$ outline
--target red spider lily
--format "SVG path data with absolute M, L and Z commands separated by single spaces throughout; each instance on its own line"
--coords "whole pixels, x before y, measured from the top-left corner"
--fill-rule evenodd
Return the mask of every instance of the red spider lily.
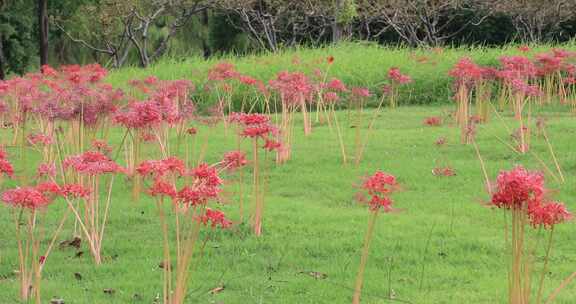
M 504 56 L 500 58 L 500 62 L 503 67 L 503 69 L 500 75 L 503 76 L 509 80 L 516 78 L 520 78 L 525 79 L 536 76 L 537 72 L 537 69 L 533 62 L 528 58 L 523 56 Z
M 221 62 L 212 67 L 208 72 L 208 80 L 213 81 L 222 81 L 230 79 L 236 78 L 240 75 L 236 70 L 234 65 L 230 63 L 226 62 Z
M 437 146 L 441 146 L 445 145 L 447 141 L 445 137 L 441 137 L 439 138 L 435 141 L 435 145 Z
M 362 188 L 367 191 L 369 195 L 374 196 L 383 195 L 387 195 L 391 193 L 396 190 L 398 185 L 394 176 L 387 173 L 380 171 L 378 171 L 371 176 L 365 178 L 362 184 Z
M 200 220 L 204 225 L 208 225 L 209 222 L 212 228 L 214 228 L 218 226 L 223 229 L 228 228 L 232 225 L 232 222 L 227 219 L 226 218 L 224 213 L 218 210 L 214 210 L 209 208 L 206 208 L 205 213 L 200 219 Z
M 518 49 L 519 51 L 524 53 L 532 51 L 530 50 L 532 49 L 528 46 L 526 45 L 522 45 L 518 47 Z
M 36 185 L 35 189 L 47 196 L 51 197 L 53 196 L 57 196 L 62 194 L 61 190 L 62 190 L 60 186 L 57 183 L 48 181 L 50 182 L 44 182 L 37 185 Z
M 225 153 L 222 161 L 221 162 L 221 167 L 227 169 L 225 170 L 233 171 L 238 169 L 244 166 L 248 163 L 245 153 L 241 151 L 231 151 Z
M 257 138 L 265 138 L 270 135 L 277 134 L 278 130 L 273 126 L 268 124 L 262 124 L 264 125 L 259 125 L 251 126 L 244 128 L 240 135 L 244 137 Z
M 358 87 L 354 87 L 351 91 L 352 95 L 358 98 L 367 98 L 371 96 L 370 92 L 368 88 Z
M 186 128 L 186 133 L 190 135 L 196 135 L 198 131 L 197 130 L 196 128 L 192 127 L 187 129 Z
M 265 139 L 265 143 L 263 147 L 266 150 L 270 152 L 273 151 L 278 150 L 282 148 L 282 143 L 271 139 Z
M 449 76 L 455 78 L 457 86 L 465 85 L 469 85 L 477 81 L 481 80 L 484 74 L 482 68 L 477 65 L 469 58 L 461 58 L 457 63 L 449 72 Z
M 278 91 L 282 97 L 282 102 L 289 104 L 293 104 L 297 105 L 304 101 L 308 101 L 312 99 L 313 87 L 307 76 L 299 72 L 290 72 L 284 71 L 277 74 L 277 77 L 269 82 L 271 88 Z
M 38 234 L 35 230 L 40 229 L 44 232 L 44 228 L 37 228 L 43 223 L 38 220 L 38 212 L 44 211 L 46 206 L 53 202 L 53 199 L 61 195 L 60 188 L 57 184 L 51 182 L 38 185 L 34 187 L 19 187 L 5 191 L 0 198 L 3 202 L 12 207 L 20 210 L 13 213 L 19 215 L 15 218 L 19 268 L 18 273 L 20 284 L 20 298 L 25 301 L 31 297 L 35 297 L 35 303 L 41 303 L 40 296 L 41 275 L 44 264 L 51 251 L 53 245 L 57 238 L 66 219 L 66 216 L 63 217 L 51 240 L 49 245 L 45 252 L 41 255 L 40 250 L 43 232 Z
M 407 84 L 412 82 L 412 78 L 409 76 L 401 73 L 399 68 L 395 67 L 389 69 L 388 73 L 388 77 L 392 82 L 396 84 L 401 85 Z
M 375 211 L 382 210 L 385 212 L 389 212 L 393 210 L 392 207 L 392 200 L 388 197 L 381 197 L 374 195 L 370 200 L 368 203 L 371 211 Z
M 162 196 L 167 196 L 173 199 L 175 199 L 177 194 L 176 188 L 171 184 L 160 179 L 155 179 L 157 180 L 154 180 L 153 184 L 148 191 L 149 195 L 153 197 Z
M 563 59 L 562 57 L 558 57 L 553 54 L 547 53 L 540 54 L 536 54 L 535 58 L 538 64 L 536 75 L 539 76 L 544 76 L 558 72 L 562 69 Z
M 27 138 L 29 143 L 33 145 L 37 145 L 39 144 L 45 146 L 51 145 L 53 142 L 53 138 L 50 136 L 45 135 L 41 133 L 38 133 L 34 134 L 29 134 Z
M 218 187 L 203 185 L 200 182 L 198 185 L 186 186 L 179 191 L 176 195 L 176 200 L 180 203 L 186 206 L 195 206 L 204 205 L 208 203 L 209 201 L 217 198 L 220 192 L 220 188 Z
M 366 267 L 370 244 L 372 240 L 377 217 L 381 210 L 386 213 L 393 211 L 392 206 L 393 202 L 390 198 L 389 195 L 399 187 L 394 176 L 381 171 L 376 171 L 374 174 L 363 179 L 362 186 L 363 190 L 367 192 L 371 197 L 368 203 L 371 216 L 369 220 L 368 227 L 364 241 L 360 264 L 356 279 L 353 297 L 353 304 L 359 304 L 364 277 L 364 272 Z
M 542 95 L 542 93 L 537 85 L 530 85 L 528 84 L 523 80 L 519 78 L 515 78 L 510 81 L 511 86 L 515 92 L 522 94 L 523 96 L 536 97 Z
M 270 122 L 270 118 L 267 116 L 263 114 L 255 113 L 248 114 L 244 113 L 240 113 L 234 112 L 235 113 L 230 113 L 228 120 L 231 122 L 236 122 L 246 126 L 262 125 L 267 124 Z
M 521 166 L 518 166 L 510 171 L 503 171 L 498 175 L 497 182 L 497 190 L 492 196 L 491 203 L 498 208 L 511 209 L 522 209 L 532 202 L 541 202 L 545 193 L 544 184 L 544 179 L 542 174 L 538 172 L 532 172 L 525 169 Z
M 235 113 L 231 113 L 229 117 L 229 121 L 239 123 L 244 126 L 244 129 L 240 132 L 240 136 L 244 137 L 257 138 L 262 138 L 264 139 L 271 135 L 277 135 L 278 131 L 276 127 L 271 124 L 268 116 L 261 114 L 254 113 L 254 114 Z
M 255 86 L 258 82 L 258 80 L 249 76 L 245 75 L 240 75 L 239 77 L 238 75 L 238 80 L 243 84 L 250 86 Z
M 222 183 L 217 171 L 216 168 L 212 167 L 205 163 L 204 162 L 191 170 L 190 175 L 194 177 L 200 181 L 204 185 L 211 187 L 216 187 L 221 185 Z
M 506 246 L 510 249 L 509 289 L 508 290 L 510 303 L 528 303 L 532 295 L 532 284 L 528 284 L 534 270 L 535 256 L 534 257 L 535 248 L 529 248 L 527 239 L 529 235 L 525 231 L 525 227 L 529 225 L 535 228 L 549 229 L 549 237 L 546 248 L 546 252 L 535 303 L 541 303 L 544 281 L 553 241 L 554 225 L 570 220 L 572 216 L 562 203 L 546 201 L 543 175 L 538 172 L 532 172 L 518 166 L 509 171 L 504 171 L 499 174 L 497 180 L 497 190 L 492 196 L 492 204 L 511 213 L 510 222 L 511 228 L 506 228 L 506 240 L 512 242 Z
M 348 92 L 348 88 L 346 86 L 341 80 L 336 78 L 332 78 L 325 86 L 326 89 L 337 92 Z
M 542 204 L 537 204 L 529 209 L 529 214 L 532 226 L 537 227 L 541 226 L 550 229 L 555 225 L 561 223 L 571 220 L 573 216 L 570 212 L 568 212 L 564 204 L 559 202 L 550 202 Z
M 424 123 L 425 125 L 430 126 L 441 126 L 442 124 L 442 118 L 437 116 L 432 116 L 434 117 L 429 117 L 425 118 Z
M 470 122 L 474 124 L 479 124 L 485 121 L 484 120 L 482 117 L 481 117 L 477 115 L 471 115 L 469 118 Z
M 62 196 L 70 198 L 75 199 L 81 198 L 86 199 L 88 198 L 92 191 L 90 189 L 78 184 L 66 184 L 60 187 L 60 193 Z
M 152 102 L 136 102 L 130 104 L 127 111 L 117 113 L 114 118 L 115 121 L 120 124 L 127 128 L 132 128 L 137 129 L 142 128 L 151 127 L 160 123 L 162 119 L 162 115 L 161 110 L 158 105 Z
M 8 190 L 3 193 L 1 197 L 1 200 L 9 205 L 14 207 L 18 207 L 30 209 L 36 209 L 44 207 L 51 203 L 51 200 L 48 198 L 40 191 L 34 187 L 22 187 Z
M 447 176 L 445 177 L 451 176 L 455 176 L 456 174 L 454 170 L 450 167 L 437 167 L 432 170 L 432 174 L 435 176 Z
M 62 166 L 66 169 L 71 168 L 77 172 L 82 174 L 93 175 L 97 175 L 111 173 L 123 173 L 127 171 L 105 155 L 100 152 L 92 151 L 88 151 L 84 153 L 76 156 L 72 156 L 65 159 Z
M 112 151 L 112 147 L 108 145 L 108 143 L 107 142 L 103 140 L 100 140 L 94 139 L 91 144 L 93 149 L 105 154 L 110 154 Z
M 199 237 L 200 228 L 202 224 L 206 225 L 210 223 L 213 228 L 219 226 L 226 229 L 232 223 L 226 219 L 223 213 L 211 210 L 205 206 L 209 201 L 217 198 L 221 190 L 222 182 L 215 167 L 203 163 L 189 171 L 187 176 L 193 177 L 191 183 L 187 185 L 178 192 L 173 182 L 168 182 L 159 177 L 155 178 L 153 184 L 148 191 L 149 196 L 155 197 L 162 229 L 164 253 L 163 263 L 164 279 L 164 303 L 182 303 L 187 289 L 186 285 L 196 242 Z M 171 168 L 176 169 L 169 172 L 180 173 L 180 161 L 169 160 L 150 162 L 152 169 L 142 171 L 143 173 L 154 172 L 161 176 Z M 175 251 L 176 255 L 175 278 L 173 274 L 169 229 L 175 226 L 176 246 Z M 162 202 L 165 197 L 171 198 L 174 204 L 172 208 L 175 225 L 168 225 L 166 211 Z M 182 220 L 194 219 L 193 224 L 182 224 Z M 176 162 L 177 166 L 170 166 Z M 171 285 L 174 280 L 175 285 Z
M 147 132 L 142 132 L 138 138 L 144 142 L 153 142 L 157 140 L 156 136 L 154 134 Z
M 324 102 L 328 104 L 333 104 L 338 102 L 340 98 L 337 93 L 333 92 L 324 92 L 322 96 Z
M 326 58 L 328 64 L 330 64 L 330 65 L 334 63 L 335 58 L 332 56 L 328 56 L 327 59 Z
M 0 158 L 0 174 L 4 174 L 11 178 L 13 178 L 14 174 L 14 169 L 11 163 L 6 159 Z
M 176 174 L 179 176 L 183 176 L 186 174 L 186 170 L 185 165 L 183 161 L 175 157 L 171 157 L 161 160 L 148 160 L 143 162 L 136 167 L 136 172 L 141 175 L 145 176 L 150 175 L 156 178 L 160 178 L 166 175 L 167 173 Z

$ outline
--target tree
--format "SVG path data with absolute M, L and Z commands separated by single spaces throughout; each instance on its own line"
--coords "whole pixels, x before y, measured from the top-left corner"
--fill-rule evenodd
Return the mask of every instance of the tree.
M 121 67 L 126 61 L 132 49 L 136 51 L 140 66 L 145 67 L 163 55 L 168 48 L 169 42 L 180 28 L 189 22 L 190 18 L 208 9 L 216 0 L 129 0 L 125 1 L 103 0 L 98 3 L 86 5 L 82 10 L 83 14 L 79 15 L 69 26 L 64 26 L 60 20 L 56 20 L 55 25 L 75 43 L 91 50 L 109 57 L 114 67 Z M 86 24 L 88 30 L 82 33 L 69 30 L 77 27 L 78 23 Z M 152 41 L 152 31 L 162 32 L 161 37 Z
M 576 10 L 576 1 L 572 0 L 549 0 L 545 1 L 539 0 L 508 0 L 504 1 L 494 0 L 485 0 L 481 2 L 485 8 L 489 8 L 497 12 L 509 15 L 517 32 L 522 40 L 528 42 L 541 42 L 544 40 L 551 40 L 558 32 L 562 24 L 574 17 L 574 13 Z
M 39 49 L 40 65 L 48 65 L 48 12 L 47 14 L 48 0 L 38 0 L 38 13 L 39 35 Z
M 228 19 L 230 23 L 247 33 L 252 40 L 260 47 L 272 51 L 276 51 L 282 46 L 291 46 L 303 42 L 319 43 L 330 29 L 335 26 L 338 36 L 339 26 L 345 19 L 338 20 L 338 15 L 347 9 L 348 5 L 340 11 L 336 8 L 333 0 L 304 1 L 262 0 L 221 0 L 218 7 L 230 16 L 236 17 Z M 342 0 L 347 3 L 351 3 L 351 0 Z
M 375 35 L 383 34 L 386 29 L 390 28 L 394 30 L 402 40 L 412 46 L 435 46 L 442 45 L 445 41 L 458 34 L 471 25 L 475 25 L 479 24 L 490 14 L 491 10 L 485 10 L 483 14 L 479 14 L 477 1 L 451 0 L 359 0 L 360 11 L 363 18 L 372 22 L 379 22 L 387 25 Z M 454 29 L 453 24 L 461 19 L 462 14 L 475 10 L 477 19 L 469 19 L 455 31 L 448 31 L 448 29 Z
M 0 0 L 0 78 L 4 78 L 11 73 L 21 74 L 26 72 L 32 59 L 35 55 L 36 49 L 32 35 L 33 29 L 33 17 L 27 14 L 29 10 L 30 1 L 18 0 Z
M 345 33 L 351 34 L 350 31 L 350 25 L 358 15 L 357 10 L 356 4 L 354 0 L 336 0 L 334 7 L 334 16 L 332 22 L 332 42 L 336 43 L 340 41 L 343 37 Z

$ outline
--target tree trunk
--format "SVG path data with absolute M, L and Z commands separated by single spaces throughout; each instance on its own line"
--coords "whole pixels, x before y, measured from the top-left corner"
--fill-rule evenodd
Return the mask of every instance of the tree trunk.
M 336 0 L 336 3 L 334 16 L 334 20 L 331 27 L 332 27 L 332 42 L 335 43 L 339 42 L 342 38 L 342 26 L 340 23 L 340 16 L 342 8 L 343 8 L 344 0 Z
M 39 29 L 40 33 L 39 34 L 40 66 L 48 64 L 48 27 L 47 4 L 47 0 L 38 0 L 38 15 Z
M 0 80 L 4 80 L 5 78 L 5 73 L 4 68 L 5 62 L 3 48 L 3 38 L 1 32 L 0 34 Z
M 337 22 L 335 21 L 332 25 L 332 42 L 335 43 L 339 42 L 341 40 L 342 36 L 342 29 L 341 25 Z
M 201 39 L 202 41 L 203 56 L 206 59 L 210 57 L 212 52 L 211 51 L 207 35 L 203 34 Z M 210 24 L 209 23 L 209 14 L 208 9 L 206 9 L 202 12 L 201 17 L 201 22 L 204 28 L 204 30 L 209 28 Z

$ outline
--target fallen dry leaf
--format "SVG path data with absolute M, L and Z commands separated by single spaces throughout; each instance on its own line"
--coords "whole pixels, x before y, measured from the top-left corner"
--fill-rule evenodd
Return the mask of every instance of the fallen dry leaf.
M 225 288 L 225 286 L 223 285 L 216 287 L 212 289 L 211 289 L 209 293 L 212 294 L 216 294 L 222 292 Z

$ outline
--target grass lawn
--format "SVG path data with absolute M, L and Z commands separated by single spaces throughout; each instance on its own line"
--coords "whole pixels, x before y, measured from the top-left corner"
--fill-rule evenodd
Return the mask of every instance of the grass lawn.
M 472 145 L 459 145 L 459 129 L 450 126 L 428 127 L 421 123 L 426 116 L 441 115 L 453 107 L 447 106 L 423 107 L 409 106 L 393 110 L 385 109 L 377 121 L 372 138 L 360 167 L 342 166 L 336 137 L 326 125 L 315 125 L 311 136 L 305 137 L 298 121 L 292 160 L 280 167 L 268 161 L 269 184 L 267 188 L 263 238 L 254 238 L 248 226 L 238 225 L 227 231 L 217 232 L 209 242 L 191 280 L 187 303 L 350 303 L 369 213 L 366 207 L 354 202 L 359 177 L 381 169 L 397 176 L 404 190 L 394 195 L 395 205 L 401 212 L 381 215 L 378 220 L 365 275 L 362 303 L 394 303 L 387 296 L 410 303 L 505 303 L 507 284 L 502 212 L 484 207 L 482 203 L 488 200 L 481 169 Z M 162 236 L 155 206 L 151 199 L 144 196 L 138 204 L 130 201 L 130 183 L 121 180 L 115 186 L 112 210 L 103 246 L 104 264 L 95 268 L 85 244 L 79 249 L 85 253 L 80 257 L 74 248 L 56 249 L 50 257 L 43 274 L 42 292 L 45 304 L 54 297 L 64 299 L 66 303 L 150 303 L 162 295 L 162 271 L 158 266 L 162 258 Z M 557 109 L 548 109 L 541 114 L 548 119 L 548 131 L 566 178 L 565 184 L 560 184 L 547 174 L 547 185 L 557 191 L 556 198 L 565 202 L 570 210 L 575 211 L 576 153 L 573 146 L 575 136 L 574 117 Z M 491 179 L 500 171 L 521 164 L 531 169 L 543 169 L 533 154 L 517 155 L 498 140 L 509 141 L 509 133 L 500 120 L 495 118 L 489 124 L 478 126 L 477 141 Z M 0 211 L 0 303 L 18 303 L 17 254 L 14 230 L 9 209 L 5 207 Z M 544 294 L 549 294 L 563 279 L 576 270 L 575 224 L 570 223 L 558 226 Z M 208 162 L 216 162 L 225 151 L 236 149 L 235 136 L 219 127 L 210 136 L 207 157 Z M 237 219 L 236 183 L 227 184 L 228 196 L 222 208 L 232 219 Z M 532 151 L 553 169 L 553 163 L 542 138 L 532 137 Z M 451 177 L 435 177 L 431 171 L 439 160 L 447 160 L 457 173 Z M 53 229 L 65 208 L 63 202 L 50 207 L 44 220 Z M 576 283 L 562 291 L 556 303 L 576 303 Z M 73 222 L 70 218 L 61 239 L 72 237 Z M 15 163 L 16 167 L 33 172 L 35 165 L 31 159 L 27 164 Z M 447 144 L 439 151 L 434 142 L 441 136 L 446 136 Z M 158 158 L 155 149 L 146 149 L 147 158 Z M 346 136 L 351 144 L 354 129 L 346 129 Z M 214 295 L 209 291 L 221 285 L 225 288 Z M 503 118 L 509 126 L 516 123 L 510 116 Z M 112 139 L 118 145 L 122 134 L 118 132 Z M 340 112 L 340 119 L 345 125 L 346 113 Z M 207 128 L 200 128 L 198 137 L 208 132 Z M 249 169 L 245 186 L 250 188 Z M 14 182 L 6 181 L 4 187 L 14 186 Z M 114 289 L 114 294 L 105 293 L 104 289 Z M 250 152 L 248 141 L 243 150 Z

